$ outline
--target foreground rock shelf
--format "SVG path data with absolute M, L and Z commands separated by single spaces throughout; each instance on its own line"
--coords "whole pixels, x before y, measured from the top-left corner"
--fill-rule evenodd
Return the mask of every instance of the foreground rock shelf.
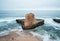
M 58 23 L 60 23 L 60 19 L 54 19 L 52 20 Z
M 34 26 L 29 27 L 25 27 L 24 24 L 24 19 L 16 19 L 16 21 L 18 24 L 22 24 L 21 25 L 24 30 L 33 29 L 44 24 L 44 20 L 42 19 L 36 19 L 36 24 L 32 25 Z
M 16 32 L 14 31 L 15 32 L 10 32 L 10 34 L 2 37 L 0 37 L 0 41 L 43 41 L 42 38 L 36 38 L 35 36 L 31 35 L 29 34 L 31 33 L 22 34 L 22 33 L 21 31 L 18 35 L 17 30 Z M 24 31 L 24 33 L 25 33 L 25 32 Z

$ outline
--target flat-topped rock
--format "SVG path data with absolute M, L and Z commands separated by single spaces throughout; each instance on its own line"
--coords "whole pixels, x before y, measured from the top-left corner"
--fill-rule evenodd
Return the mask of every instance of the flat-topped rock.
M 58 23 L 60 23 L 60 19 L 54 19 L 52 20 Z
M 29 27 L 25 27 L 24 24 L 24 20 L 26 19 L 16 19 L 16 21 L 18 24 L 22 24 L 21 25 L 24 30 L 33 29 L 44 24 L 44 20 L 42 19 L 36 19 L 36 22 L 33 26 Z

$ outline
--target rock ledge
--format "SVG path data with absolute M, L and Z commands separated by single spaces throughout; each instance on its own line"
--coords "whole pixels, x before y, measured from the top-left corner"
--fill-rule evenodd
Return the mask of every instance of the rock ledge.
M 30 27 L 25 27 L 24 24 L 24 20 L 26 19 L 16 19 L 16 21 L 18 24 L 22 24 L 21 25 L 24 30 L 33 29 L 44 24 L 44 20 L 42 19 L 36 19 L 37 23 Z

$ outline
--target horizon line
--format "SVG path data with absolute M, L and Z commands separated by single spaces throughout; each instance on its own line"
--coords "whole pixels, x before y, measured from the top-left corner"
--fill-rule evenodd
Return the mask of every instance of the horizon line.
M 42 8 L 44 9 L 40 8 L 34 8 L 36 9 L 30 8 L 22 8 L 24 9 L 20 8 L 22 9 L 0 9 L 1 10 L 60 10 L 60 8 Z

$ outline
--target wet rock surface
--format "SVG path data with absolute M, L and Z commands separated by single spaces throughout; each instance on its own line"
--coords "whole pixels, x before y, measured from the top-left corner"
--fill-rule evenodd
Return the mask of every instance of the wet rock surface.
M 52 20 L 58 23 L 60 23 L 60 19 L 54 19 Z
M 37 22 L 32 26 L 30 27 L 25 27 L 24 24 L 24 19 L 16 19 L 16 22 L 21 25 L 24 30 L 33 29 L 44 24 L 44 20 L 42 19 L 36 19 Z

